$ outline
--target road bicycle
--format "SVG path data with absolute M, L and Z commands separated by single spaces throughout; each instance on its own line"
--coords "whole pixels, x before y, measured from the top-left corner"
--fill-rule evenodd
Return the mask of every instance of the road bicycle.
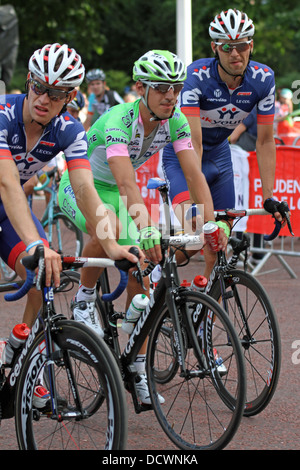
M 241 343 L 245 360 L 247 379 L 247 391 L 244 416 L 253 416 L 261 412 L 267 406 L 274 395 L 280 374 L 281 356 L 281 349 L 280 330 L 274 308 L 266 291 L 260 283 L 247 271 L 247 255 L 250 244 L 248 236 L 244 233 L 242 239 L 230 237 L 228 242 L 232 248 L 232 256 L 228 261 L 225 252 L 221 251 L 217 252 L 217 259 L 205 289 L 205 293 L 221 303 L 228 316 L 235 327 Z M 255 209 L 241 210 L 230 209 L 215 212 L 216 220 L 237 221 L 243 217 L 254 215 L 271 215 L 263 209 Z M 154 179 L 148 185 L 159 189 L 167 213 L 169 211 L 168 192 L 164 180 Z M 270 241 L 280 235 L 281 223 L 275 220 L 275 227 L 271 234 L 264 236 L 265 240 Z M 288 206 L 284 201 L 279 208 L 283 216 L 287 217 L 289 229 L 293 235 L 291 224 L 288 215 Z M 242 252 L 244 256 L 244 270 L 236 269 L 237 263 Z M 201 317 L 193 317 L 195 332 L 201 327 Z
M 191 292 L 180 286 L 175 256 L 176 244 L 199 243 L 201 237 L 173 238 L 162 240 L 162 251 L 164 260 L 162 264 L 162 276 L 146 308 L 137 322 L 124 348 L 121 347 L 118 324 L 125 314 L 115 310 L 113 301 L 118 297 L 110 295 L 108 271 L 105 269 L 98 282 L 99 291 L 97 295 L 96 306 L 104 332 L 104 340 L 111 349 L 120 368 L 125 387 L 131 394 L 135 412 L 139 413 L 153 409 L 160 425 L 172 442 L 180 449 L 222 449 L 229 443 L 239 426 L 243 414 L 246 386 L 244 362 L 240 343 L 234 328 L 225 312 L 217 302 L 206 294 Z M 146 371 L 152 406 L 140 404 L 136 391 L 136 372 L 133 361 L 148 337 Z M 69 271 L 65 281 L 66 287 L 69 282 L 71 291 L 79 281 L 79 272 Z M 203 324 L 201 336 L 196 335 L 191 318 L 199 315 Z M 220 373 L 216 363 L 216 351 L 222 361 L 226 373 Z M 139 267 L 133 273 L 143 285 L 142 272 Z M 166 399 L 163 404 L 158 400 L 158 393 Z M 69 267 L 78 267 L 75 259 Z
M 59 299 L 65 286 L 63 274 L 60 288 L 45 287 L 43 249 L 39 244 L 34 255 L 26 257 L 22 260 L 27 272 L 26 282 L 20 281 L 0 285 L 0 292 L 10 292 L 4 296 L 7 301 L 14 301 L 25 295 L 32 286 L 42 290 L 43 303 L 38 316 L 23 347 L 17 350 L 11 365 L 0 364 L 0 402 L 2 419 L 15 418 L 17 440 L 20 450 L 56 450 L 125 449 L 127 440 L 127 407 L 120 372 L 109 348 L 90 328 L 64 317 L 62 309 L 58 311 Z M 33 398 L 35 387 L 41 382 L 49 392 L 49 398 L 42 409 L 34 405 Z M 99 266 L 118 266 L 116 261 L 99 259 Z M 131 265 L 122 265 L 123 276 Z M 38 275 L 35 282 L 34 272 L 38 267 Z
M 36 193 L 42 191 L 49 194 L 50 198 L 45 210 L 40 220 L 43 227 L 46 232 L 50 248 L 51 248 L 61 254 L 68 254 L 76 256 L 80 256 L 83 248 L 83 235 L 81 231 L 61 210 L 58 204 L 57 198 L 57 194 L 59 183 L 59 176 L 57 166 L 45 173 L 46 178 L 42 185 L 34 187 L 34 192 Z M 71 211 L 66 208 L 69 213 Z

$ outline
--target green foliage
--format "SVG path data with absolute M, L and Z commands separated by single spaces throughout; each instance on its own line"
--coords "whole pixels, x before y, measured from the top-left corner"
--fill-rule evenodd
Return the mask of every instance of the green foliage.
M 55 42 L 66 43 L 75 48 L 81 55 L 87 70 L 96 67 L 103 68 L 109 78 L 108 85 L 112 88 L 122 92 L 123 88 L 130 82 L 133 62 L 148 50 L 157 48 L 170 50 L 176 53 L 176 0 L 97 0 L 63 0 L 45 0 L 38 2 L 34 0 L 10 0 L 17 12 L 19 20 L 20 41 L 18 63 L 11 86 L 23 87 L 28 60 L 33 51 L 45 44 Z M 209 24 L 213 17 L 223 9 L 230 7 L 243 10 L 253 19 L 256 27 L 254 50 L 254 59 L 274 68 L 277 83 L 290 83 L 291 77 L 300 78 L 299 54 L 298 47 L 300 36 L 300 4 L 292 0 L 232 0 L 227 6 L 223 0 L 192 0 L 192 20 L 193 58 L 212 56 L 208 31 Z

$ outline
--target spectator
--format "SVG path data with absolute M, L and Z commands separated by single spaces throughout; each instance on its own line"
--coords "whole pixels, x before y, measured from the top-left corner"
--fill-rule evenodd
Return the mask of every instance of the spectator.
M 84 123 L 84 127 L 86 131 L 90 128 L 93 123 L 106 111 L 111 107 L 117 104 L 123 103 L 124 101 L 116 91 L 111 90 L 107 89 L 106 82 L 106 77 L 104 72 L 100 69 L 91 69 L 86 75 L 86 79 L 89 86 L 90 92 L 87 117 Z

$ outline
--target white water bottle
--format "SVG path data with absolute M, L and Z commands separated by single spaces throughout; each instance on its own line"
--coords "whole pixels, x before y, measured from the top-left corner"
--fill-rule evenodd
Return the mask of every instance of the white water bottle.
M 195 291 L 197 291 L 204 292 L 207 284 L 207 279 L 206 277 L 201 275 L 197 275 L 194 279 L 191 284 L 191 288 Z
M 9 366 L 12 362 L 15 352 L 19 347 L 23 345 L 27 338 L 30 332 L 30 329 L 25 322 L 21 324 L 17 324 L 13 329 L 8 339 L 7 344 L 5 350 L 5 363 Z
M 137 294 L 133 298 L 129 307 L 126 313 L 125 318 L 122 323 L 122 330 L 126 332 L 127 334 L 131 334 L 134 328 L 135 324 L 146 307 L 149 301 L 149 298 L 144 294 Z

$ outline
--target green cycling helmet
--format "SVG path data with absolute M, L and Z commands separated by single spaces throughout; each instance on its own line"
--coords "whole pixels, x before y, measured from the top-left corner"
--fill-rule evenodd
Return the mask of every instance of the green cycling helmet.
M 165 50 L 153 50 L 144 54 L 134 63 L 133 72 L 133 81 L 162 81 L 172 83 L 183 82 L 186 78 L 186 68 L 183 62 L 174 54 Z

